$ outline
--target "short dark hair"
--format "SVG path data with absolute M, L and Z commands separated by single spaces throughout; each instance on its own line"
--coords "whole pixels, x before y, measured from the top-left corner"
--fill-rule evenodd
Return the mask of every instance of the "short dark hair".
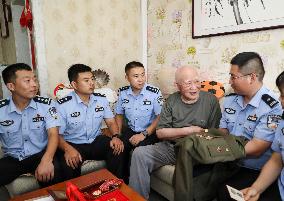
M 92 72 L 92 70 L 89 66 L 82 64 L 73 64 L 68 70 L 68 78 L 71 84 L 72 81 L 76 81 L 78 77 L 79 73 L 88 72 Z
M 140 67 L 144 68 L 143 64 L 140 62 L 134 61 L 130 61 L 132 62 L 127 63 L 125 67 L 125 73 L 127 74 L 129 70 L 136 67 Z
M 255 52 L 243 52 L 238 54 L 234 57 L 233 57 L 231 61 L 231 65 L 238 65 L 239 68 L 242 73 L 246 74 L 251 73 L 253 72 L 257 74 L 259 82 L 260 81 L 262 81 L 265 73 L 265 68 L 264 70 L 263 62 L 259 54 Z
M 14 63 L 16 64 L 12 64 L 6 67 L 2 72 L 2 77 L 5 84 L 6 85 L 11 82 L 15 82 L 16 78 L 16 72 L 20 70 L 32 71 L 32 68 L 28 65 L 24 63 Z
M 276 79 L 276 85 L 281 92 L 281 88 L 284 87 L 284 71 L 281 73 L 280 73 Z

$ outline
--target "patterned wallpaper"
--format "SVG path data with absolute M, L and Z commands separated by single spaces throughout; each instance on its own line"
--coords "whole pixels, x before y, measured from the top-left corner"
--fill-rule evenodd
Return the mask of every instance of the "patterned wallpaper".
M 222 36 L 211 37 L 200 39 L 192 39 L 191 34 L 191 30 L 192 22 L 191 18 L 192 14 L 192 5 L 191 0 L 162 0 L 156 1 L 152 0 L 148 0 L 148 72 L 149 82 L 161 87 L 162 91 L 166 95 L 175 90 L 173 73 L 175 69 L 182 65 L 195 65 L 200 69 L 205 80 L 215 80 L 223 82 L 228 93 L 230 91 L 228 81 L 228 75 L 230 67 L 229 63 L 232 57 L 237 53 L 244 51 L 255 51 L 261 54 L 264 61 L 266 72 L 264 81 L 266 85 L 277 92 L 275 85 L 275 80 L 277 75 L 284 70 L 284 29 L 279 29 Z
M 57 83 L 62 82 L 68 83 L 67 72 L 68 67 L 75 63 L 83 63 L 95 68 L 99 68 L 103 69 L 110 74 L 111 80 L 109 87 L 116 89 L 122 85 L 126 84 L 124 77 L 124 67 L 126 63 L 132 60 L 140 60 L 142 45 L 141 41 L 140 8 L 140 0 L 79 0 L 42 0 L 43 16 L 43 21 L 46 58 L 48 69 L 48 79 L 50 96 Z

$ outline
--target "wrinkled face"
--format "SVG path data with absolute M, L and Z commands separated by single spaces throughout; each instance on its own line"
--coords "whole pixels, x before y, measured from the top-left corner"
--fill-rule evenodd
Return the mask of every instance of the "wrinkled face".
M 230 71 L 230 77 L 229 82 L 235 93 L 239 94 L 240 95 L 246 95 L 246 93 L 251 82 L 251 77 L 252 73 L 248 74 L 243 74 L 239 71 L 239 67 L 236 65 L 232 65 Z
M 142 89 L 143 88 L 146 81 L 145 71 L 143 67 L 134 67 L 136 68 L 132 68 L 127 72 L 126 77 L 126 78 L 129 82 L 131 86 L 133 91 L 138 91 Z
M 193 71 L 191 72 L 186 72 L 181 76 L 180 77 L 177 83 L 176 83 L 183 99 L 188 100 L 186 101 L 196 102 L 198 99 L 201 86 L 201 82 L 197 72 Z
M 93 93 L 95 87 L 94 82 L 94 78 L 92 72 L 83 72 L 78 74 L 78 77 L 76 81 L 72 81 L 71 84 L 74 89 L 79 93 L 85 95 L 89 95 Z
M 7 83 L 7 86 L 13 95 L 16 95 L 23 98 L 30 99 L 34 98 L 36 95 L 38 91 L 39 85 L 38 86 L 38 81 L 33 71 L 23 70 L 19 70 L 15 72 L 16 76 L 15 82 L 11 83 Z

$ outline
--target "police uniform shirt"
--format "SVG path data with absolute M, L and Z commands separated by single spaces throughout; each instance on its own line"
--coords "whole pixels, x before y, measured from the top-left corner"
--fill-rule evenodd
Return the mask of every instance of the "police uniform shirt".
M 282 162 L 283 164 L 284 158 L 284 122 L 283 119 L 277 129 L 275 136 L 275 138 L 273 142 L 271 147 L 273 151 L 277 152 L 277 153 L 281 154 Z M 280 175 L 278 179 L 278 183 L 280 194 L 283 201 L 284 199 L 284 169 L 283 167 Z
M 234 94 L 230 95 L 225 98 L 221 121 L 220 122 L 220 128 L 224 128 L 228 129 L 229 133 L 238 136 L 243 136 L 250 140 L 254 137 L 265 141 L 272 142 L 274 138 L 275 132 L 281 118 L 282 109 L 280 104 L 277 100 L 276 95 L 264 86 L 259 89 L 259 90 L 248 104 L 244 107 L 244 100 L 242 96 Z M 244 159 L 240 161 L 240 165 L 252 169 L 261 169 L 261 168 L 269 158 L 271 154 L 271 149 L 269 149 L 263 154 L 257 158 Z
M 73 91 L 65 97 L 57 101 L 58 113 L 60 117 L 60 122 L 59 134 L 63 136 L 66 141 L 77 144 L 92 143 L 96 136 L 101 135 L 101 126 L 103 119 L 113 118 L 114 116 L 109 106 L 109 103 L 106 98 L 102 94 L 95 93 L 90 96 L 89 104 L 85 105 L 78 95 Z
M 137 96 L 133 94 L 132 88 L 129 86 L 123 87 L 119 89 L 119 96 L 118 101 L 115 108 L 115 114 L 121 114 L 125 115 L 125 116 L 128 121 L 128 125 L 133 131 L 138 132 L 144 131 L 153 121 L 156 117 L 159 113 L 160 115 L 163 102 L 163 98 L 159 89 L 155 87 L 148 84 L 145 84 L 142 90 Z
M 2 144 L 2 148 L 4 155 L 8 155 L 18 159 L 22 160 L 43 150 L 47 145 L 48 139 L 47 130 L 54 127 L 59 126 L 59 122 L 56 111 L 55 104 L 50 98 L 46 98 L 37 96 L 32 99 L 27 107 L 23 111 L 19 111 L 16 107 L 11 96 L 7 99 L 0 101 L 0 140 Z

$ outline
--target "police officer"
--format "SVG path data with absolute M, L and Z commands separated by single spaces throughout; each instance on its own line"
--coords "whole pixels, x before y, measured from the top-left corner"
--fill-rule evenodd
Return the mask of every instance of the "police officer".
M 124 142 L 126 151 L 137 146 L 142 146 L 154 143 L 158 141 L 155 131 L 159 118 L 163 102 L 163 98 L 159 89 L 155 87 L 145 83 L 146 81 L 145 69 L 142 63 L 135 61 L 133 61 L 125 65 L 125 76 L 131 86 L 126 86 L 119 89 L 119 97 L 115 109 L 116 115 L 115 117 L 121 132 L 124 119 L 125 116 L 127 123 L 127 128 L 123 132 L 122 138 Z
M 236 94 L 232 94 L 226 97 L 224 101 L 222 116 L 220 123 L 220 129 L 225 133 L 230 133 L 237 136 L 245 136 L 249 141 L 245 146 L 246 158 L 239 161 L 240 170 L 235 175 L 224 183 L 235 188 L 240 189 L 251 185 L 258 176 L 263 165 L 269 158 L 271 154 L 270 146 L 274 138 L 275 132 L 281 118 L 282 111 L 281 106 L 273 92 L 265 87 L 262 82 L 265 72 L 261 58 L 256 52 L 244 52 L 238 54 L 231 60 L 230 79 L 230 83 Z M 218 200 L 230 200 L 227 189 L 224 185 L 219 191 Z
M 38 81 L 30 66 L 23 63 L 17 63 L 9 66 L 3 70 L 2 75 L 4 82 L 11 93 L 11 97 L 0 101 L 0 140 L 2 144 L 2 149 L 5 157 L 0 159 L 0 186 L 10 183 L 16 178 L 22 174 L 29 173 L 33 173 L 42 186 L 46 186 L 59 181 L 59 168 L 58 163 L 54 155 L 56 151 L 58 143 L 58 129 L 59 123 L 54 103 L 51 99 L 37 96 L 38 90 Z
M 261 171 L 260 175 L 254 183 L 250 187 L 243 190 L 242 191 L 246 200 L 252 201 L 259 200 L 271 200 L 275 201 L 280 200 L 284 200 L 284 169 L 283 165 L 284 157 L 284 121 L 282 115 L 282 120 L 276 131 L 275 137 L 271 147 L 274 152 L 269 160 L 264 166 Z M 276 84 L 280 92 L 280 99 L 281 103 L 283 109 L 284 107 L 284 71 L 276 78 Z M 278 185 L 280 193 L 279 193 L 277 188 L 274 183 L 277 179 L 279 175 L 278 181 Z M 271 184 L 274 185 L 274 189 L 268 188 Z
M 94 80 L 91 68 L 83 64 L 73 64 L 68 71 L 68 77 L 74 91 L 58 101 L 58 112 L 61 118 L 61 122 L 59 132 L 59 146 L 62 151 L 60 155 L 61 157 L 62 166 L 64 170 L 63 174 L 65 179 L 69 179 L 80 175 L 81 165 L 83 161 L 88 159 L 101 160 L 106 160 L 107 166 L 108 169 L 119 178 L 123 178 L 122 166 L 123 160 L 123 151 L 124 147 L 122 142 L 118 137 L 118 128 L 113 114 L 110 109 L 108 100 L 103 95 L 99 94 L 93 93 L 94 87 Z M 104 119 L 112 135 L 111 137 L 101 134 L 101 124 Z

